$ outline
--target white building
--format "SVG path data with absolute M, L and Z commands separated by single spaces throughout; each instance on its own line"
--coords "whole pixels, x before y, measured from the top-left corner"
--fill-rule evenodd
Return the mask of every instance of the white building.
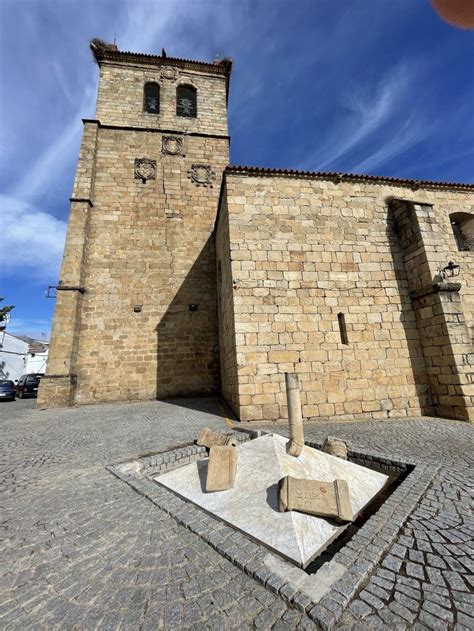
M 45 373 L 48 356 L 49 344 L 43 341 L 35 340 L 29 341 L 29 346 L 27 359 L 25 373 Z
M 46 369 L 46 365 L 49 347 L 49 343 L 22 336 L 16 336 L 4 331 L 0 331 L 0 379 L 8 379 L 16 382 L 23 374 L 32 373 L 44 373 Z

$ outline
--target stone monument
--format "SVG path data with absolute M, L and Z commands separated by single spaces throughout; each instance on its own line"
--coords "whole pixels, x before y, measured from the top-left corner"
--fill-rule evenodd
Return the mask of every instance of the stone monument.
M 347 482 L 351 505 L 355 518 L 384 486 L 388 478 L 383 474 L 330 455 L 304 445 L 298 458 L 287 453 L 287 439 L 277 434 L 266 434 L 258 438 L 242 443 L 237 447 L 238 463 L 233 487 L 219 492 L 205 492 L 203 481 L 206 477 L 209 464 L 207 459 L 188 464 L 178 469 L 155 476 L 155 481 L 203 509 L 214 517 L 227 523 L 301 567 L 305 567 L 332 542 L 347 526 L 324 517 L 319 517 L 294 510 L 281 512 L 279 506 L 279 484 L 281 479 L 287 476 L 303 479 L 316 480 L 333 484 L 335 480 L 343 480 Z

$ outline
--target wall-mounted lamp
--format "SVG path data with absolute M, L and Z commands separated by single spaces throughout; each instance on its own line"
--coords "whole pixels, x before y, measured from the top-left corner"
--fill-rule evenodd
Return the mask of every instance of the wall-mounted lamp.
M 441 269 L 441 275 L 443 279 L 449 278 L 460 275 L 460 265 L 456 264 L 452 261 L 449 261 L 448 265 L 447 265 Z
M 133 311 L 136 313 L 138 313 L 142 311 L 142 305 L 134 305 L 133 307 Z
M 188 305 L 189 311 L 194 312 L 196 312 L 198 310 L 198 306 L 200 306 L 196 303 L 191 303 Z

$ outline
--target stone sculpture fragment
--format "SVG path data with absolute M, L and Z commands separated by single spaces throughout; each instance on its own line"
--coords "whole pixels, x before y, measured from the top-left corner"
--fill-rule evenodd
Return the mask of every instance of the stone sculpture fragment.
M 203 428 L 197 440 L 197 445 L 204 446 L 208 448 L 215 446 L 223 446 L 227 444 L 228 437 L 225 435 L 214 431 L 208 428 Z
M 327 436 L 324 442 L 322 447 L 322 451 L 331 455 L 347 460 L 347 443 L 341 439 L 335 437 Z
M 300 456 L 304 445 L 304 434 L 300 396 L 299 383 L 297 374 L 291 373 L 285 373 L 285 379 L 287 398 L 290 439 L 287 444 L 286 449 L 288 454 L 295 457 Z

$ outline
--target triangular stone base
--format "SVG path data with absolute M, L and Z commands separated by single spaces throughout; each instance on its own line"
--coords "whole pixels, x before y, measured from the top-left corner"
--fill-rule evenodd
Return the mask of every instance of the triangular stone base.
M 272 549 L 301 567 L 306 567 L 346 526 L 341 526 L 330 520 L 293 511 L 278 512 L 278 481 L 287 474 L 297 478 L 315 479 L 330 482 L 336 479 L 347 480 L 354 517 L 360 512 L 383 487 L 387 480 L 387 476 L 306 446 L 298 458 L 286 454 L 287 439 L 277 434 L 269 434 L 238 446 L 237 474 L 234 488 L 226 491 L 211 493 L 205 493 L 208 460 L 204 460 L 186 465 L 176 470 L 155 477 L 156 481 L 215 516 L 230 524 L 250 536 L 258 542 Z

